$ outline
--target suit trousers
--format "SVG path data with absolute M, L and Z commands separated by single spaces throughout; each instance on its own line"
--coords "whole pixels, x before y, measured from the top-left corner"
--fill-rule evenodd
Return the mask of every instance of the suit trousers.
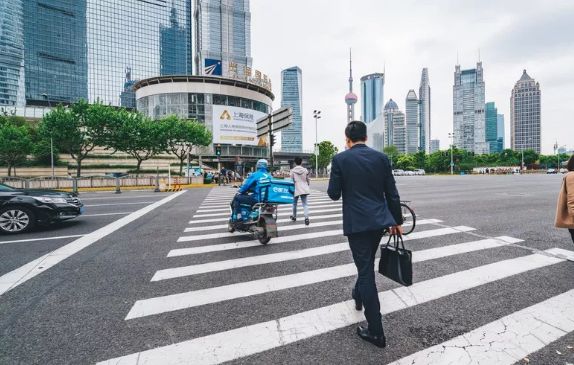
M 383 333 L 382 318 L 380 311 L 380 304 L 375 279 L 374 263 L 376 254 L 383 234 L 382 230 L 357 233 L 348 235 L 349 244 L 358 273 L 355 289 L 355 297 L 363 303 L 365 315 L 370 333 L 374 335 L 379 335 Z
M 569 229 L 569 231 L 571 235 L 573 243 L 574 243 L 574 229 Z

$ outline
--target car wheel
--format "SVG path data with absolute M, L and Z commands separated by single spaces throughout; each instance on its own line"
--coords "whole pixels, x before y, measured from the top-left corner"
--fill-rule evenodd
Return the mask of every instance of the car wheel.
M 29 209 L 21 207 L 8 207 L 0 209 L 0 232 L 9 234 L 13 234 L 25 232 L 29 230 L 34 226 L 35 222 L 35 218 L 33 214 Z

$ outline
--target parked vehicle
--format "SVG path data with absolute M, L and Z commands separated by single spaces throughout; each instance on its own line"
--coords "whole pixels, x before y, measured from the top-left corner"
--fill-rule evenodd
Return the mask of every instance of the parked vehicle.
M 568 173 L 568 170 L 565 168 L 561 168 L 560 171 L 560 173 L 564 174 Z
M 405 175 L 405 171 L 401 169 L 394 169 L 393 171 L 393 175 L 396 176 L 403 176 Z
M 420 176 L 424 176 L 426 173 L 424 169 L 417 169 L 415 170 L 414 171 L 415 175 Z
M 557 174 L 557 170 L 553 168 L 549 168 L 551 169 L 548 169 L 546 173 L 549 174 Z
M 34 227 L 38 225 L 46 225 L 75 218 L 83 213 L 83 205 L 80 199 L 74 194 L 65 192 L 50 190 L 40 190 L 16 189 L 4 184 L 0 184 L 0 233 L 13 234 L 29 231 Z

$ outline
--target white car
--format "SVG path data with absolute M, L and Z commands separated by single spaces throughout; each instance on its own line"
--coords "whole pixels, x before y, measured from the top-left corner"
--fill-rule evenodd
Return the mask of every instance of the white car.
M 393 171 L 393 175 L 396 176 L 401 176 L 405 175 L 405 171 L 401 169 L 394 169 Z
M 415 170 L 414 171 L 415 175 L 420 176 L 424 176 L 426 173 L 424 169 L 417 169 Z

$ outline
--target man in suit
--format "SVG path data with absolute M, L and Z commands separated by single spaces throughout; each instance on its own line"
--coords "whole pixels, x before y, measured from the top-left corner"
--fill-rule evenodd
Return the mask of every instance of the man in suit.
M 377 288 L 375 280 L 374 261 L 384 230 L 389 228 L 392 234 L 402 234 L 402 218 L 399 194 L 397 190 L 389 161 L 386 155 L 366 146 L 367 134 L 366 125 L 358 120 L 348 123 L 345 131 L 347 150 L 333 157 L 328 192 L 329 197 L 334 200 L 343 199 L 343 221 L 344 235 L 348 237 L 350 248 L 359 274 L 352 295 L 357 310 L 361 310 L 364 305 L 368 328 L 358 326 L 357 333 L 362 339 L 381 347 L 386 347 L 386 340 L 383 329 Z

